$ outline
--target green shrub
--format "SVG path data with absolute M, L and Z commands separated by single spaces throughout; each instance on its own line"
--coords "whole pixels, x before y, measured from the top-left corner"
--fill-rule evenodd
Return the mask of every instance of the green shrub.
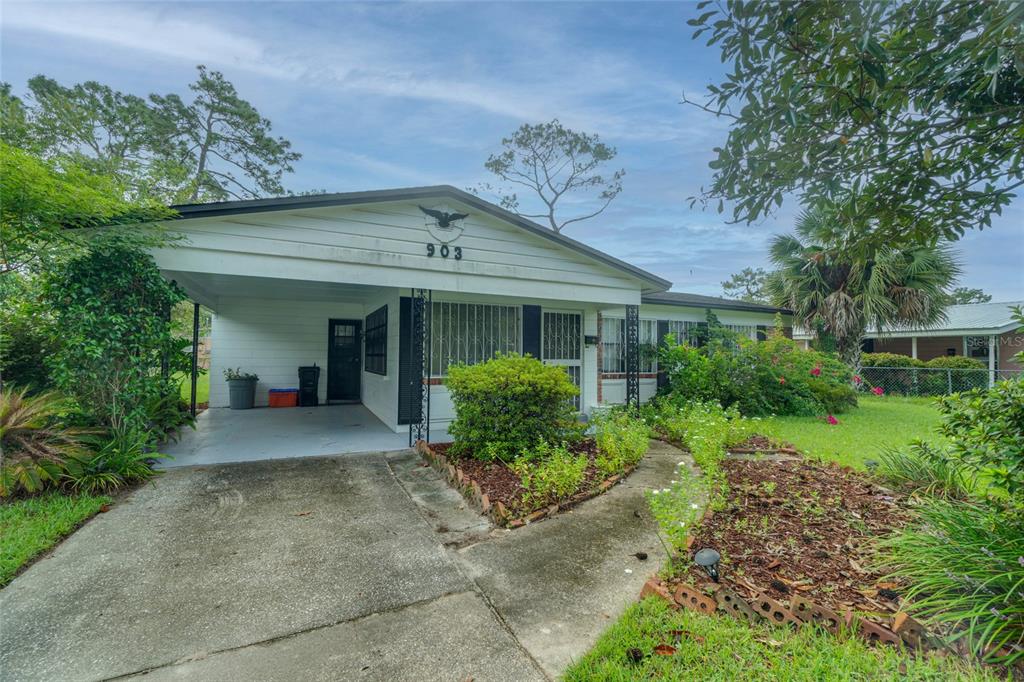
M 939 431 L 950 441 L 947 457 L 958 465 L 973 471 L 999 495 L 1004 496 L 1021 510 L 1024 510 L 1024 380 L 1018 379 L 998 382 L 992 388 L 974 390 L 940 398 L 938 404 L 944 419 Z
M 528 356 L 502 355 L 481 364 L 453 366 L 449 368 L 446 384 L 455 408 L 455 418 L 447 430 L 453 439 L 452 452 L 458 456 L 470 456 L 486 460 L 495 458 L 510 461 L 531 449 L 538 441 L 559 442 L 577 440 L 582 432 L 582 426 L 577 422 L 573 402 L 578 390 L 565 370 L 557 366 L 548 366 Z
M 51 317 L 37 304 L 38 292 L 35 280 L 15 272 L 9 272 L 0 276 L 0 374 L 4 382 L 27 388 L 33 391 L 42 391 L 53 387 L 45 360 L 56 351 L 58 335 L 54 331 Z
M 151 462 L 168 456 L 151 451 L 151 432 L 123 423 L 111 430 L 107 437 L 98 443 L 98 450 L 90 456 L 80 458 L 80 465 L 66 473 L 70 486 L 75 492 L 93 495 L 104 492 L 109 492 L 133 482 L 149 480 L 158 473 L 151 467 Z
M 540 441 L 527 455 L 516 460 L 510 465 L 512 469 L 520 478 L 522 485 L 526 490 L 522 498 L 524 506 L 531 509 L 547 505 L 569 496 L 578 490 L 584 479 L 588 463 L 586 455 L 576 455 L 569 451 L 566 445 L 552 445 L 545 441 Z
M 938 356 L 924 363 L 924 367 L 935 368 L 966 369 L 986 369 L 986 365 L 981 361 L 976 359 L 963 356 Z
M 1024 658 L 1024 566 L 1024 516 L 1008 514 L 991 505 L 928 499 L 917 509 L 921 523 L 898 533 L 881 544 L 887 552 L 893 575 L 907 579 L 909 587 L 905 596 L 912 613 L 933 623 L 952 623 L 953 639 L 966 638 L 975 654 L 990 661 L 1012 664 Z M 1009 646 L 1005 655 L 999 652 Z
M 89 430 L 65 426 L 64 422 L 68 409 L 68 401 L 52 391 L 30 396 L 27 390 L 5 386 L 0 393 L 0 450 L 3 454 L 0 469 L 0 496 L 8 496 L 21 492 L 31 494 L 59 483 L 69 468 L 75 466 L 78 458 L 88 452 L 83 439 L 90 434 Z
M 920 360 L 905 355 L 883 352 L 878 353 L 862 353 L 860 363 L 862 367 L 892 367 L 905 368 L 922 367 L 926 365 Z
M 87 252 L 68 259 L 45 274 L 41 281 L 41 302 L 53 317 L 53 324 L 61 336 L 59 347 L 47 359 L 51 377 L 57 387 L 76 400 L 95 422 L 109 428 L 117 418 L 146 429 L 151 421 L 146 407 L 165 396 L 178 394 L 178 386 L 168 378 L 175 373 L 190 371 L 190 358 L 184 351 L 191 340 L 173 337 L 169 315 L 173 306 L 185 297 L 178 286 L 164 279 L 151 256 L 133 246 L 113 241 L 98 242 Z M 169 373 L 166 378 L 161 371 L 164 361 Z
M 764 343 L 741 338 L 730 342 L 714 343 L 700 349 L 676 345 L 670 336 L 660 352 L 659 361 L 668 378 L 667 393 L 683 400 L 714 401 L 726 406 L 736 406 L 742 414 L 750 416 L 771 415 L 816 415 L 842 412 L 857 404 L 850 369 L 833 355 L 805 349 L 778 333 L 772 333 Z
M 647 424 L 623 411 L 616 411 L 595 420 L 595 429 L 594 434 L 598 452 L 595 462 L 598 469 L 607 476 L 622 472 L 627 468 L 636 465 L 642 458 L 648 449 L 650 433 Z

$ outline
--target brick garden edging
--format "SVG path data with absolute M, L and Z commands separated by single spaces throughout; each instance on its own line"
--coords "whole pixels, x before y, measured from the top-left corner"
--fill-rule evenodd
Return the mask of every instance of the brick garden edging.
M 802 597 L 795 596 L 789 608 L 761 593 L 752 601 L 748 601 L 726 586 L 717 586 L 713 598 L 691 585 L 684 583 L 677 586 L 674 595 L 658 577 L 651 577 L 640 591 L 640 599 L 655 596 L 669 603 L 673 609 L 686 608 L 708 615 L 721 612 L 752 623 L 766 620 L 778 624 L 786 623 L 798 627 L 813 623 L 834 634 L 845 628 L 855 633 L 870 644 L 904 645 L 912 649 L 930 649 L 943 648 L 941 642 L 929 634 L 920 623 L 904 612 L 897 613 L 884 625 L 857 616 L 847 609 L 842 615 Z
M 535 511 L 521 518 L 514 517 L 512 512 L 499 500 L 492 504 L 487 494 L 483 492 L 479 484 L 468 476 L 464 471 L 442 454 L 435 452 L 424 440 L 418 440 L 415 445 L 416 451 L 422 456 L 458 490 L 470 503 L 496 525 L 511 529 L 518 528 L 551 516 L 560 511 L 602 494 L 629 475 L 636 467 L 629 467 L 620 474 L 612 475 L 591 489 L 576 494 L 566 500 Z

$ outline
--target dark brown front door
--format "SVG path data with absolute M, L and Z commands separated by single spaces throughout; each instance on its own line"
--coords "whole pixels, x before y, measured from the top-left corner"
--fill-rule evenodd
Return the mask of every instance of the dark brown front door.
M 358 402 L 361 398 L 361 320 L 330 320 L 327 377 L 327 401 Z

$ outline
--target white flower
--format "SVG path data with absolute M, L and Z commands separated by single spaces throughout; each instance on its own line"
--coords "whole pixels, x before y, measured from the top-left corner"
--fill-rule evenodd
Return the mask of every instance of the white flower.
M 680 527 L 685 527 L 686 523 L 684 521 L 680 521 L 679 524 Z
M 625 573 L 628 574 L 632 574 L 632 569 L 625 569 Z
M 680 461 L 677 465 L 679 467 L 681 467 L 685 465 L 685 463 L 684 461 Z
M 695 503 L 691 503 L 691 508 L 695 510 L 699 508 L 699 505 Z
M 651 491 L 653 495 L 655 495 L 659 494 L 660 491 L 656 489 Z

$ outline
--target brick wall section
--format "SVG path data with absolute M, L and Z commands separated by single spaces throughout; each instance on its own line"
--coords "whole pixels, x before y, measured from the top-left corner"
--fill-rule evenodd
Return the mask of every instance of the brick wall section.
M 999 360 L 998 369 L 1003 370 L 1019 370 L 1024 369 L 1024 365 L 1014 362 L 1012 358 L 1015 354 L 1024 351 L 1024 333 L 1007 332 L 998 339 L 999 346 L 998 355 Z

